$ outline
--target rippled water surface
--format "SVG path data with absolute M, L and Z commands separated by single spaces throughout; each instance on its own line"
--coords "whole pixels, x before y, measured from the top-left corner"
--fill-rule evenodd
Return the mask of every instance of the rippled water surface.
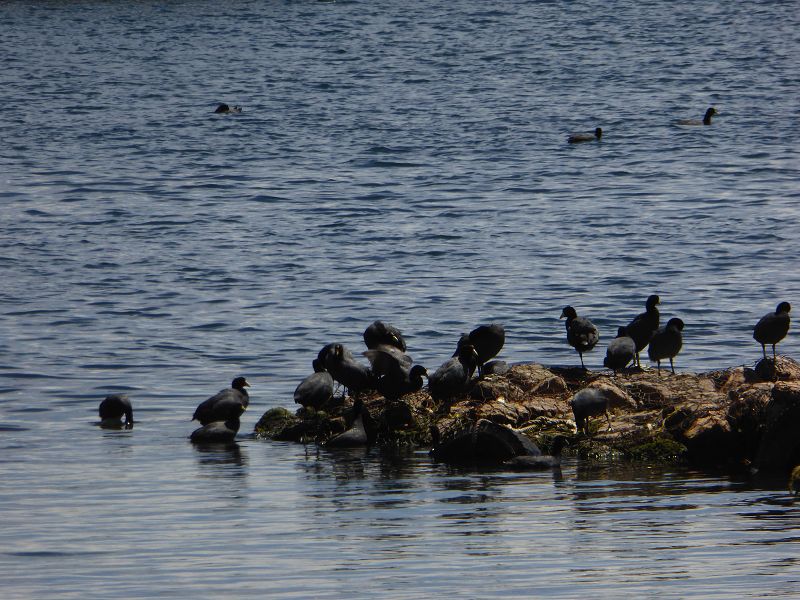
M 321 346 L 336 339 L 358 350 L 364 327 L 379 317 L 403 329 L 415 360 L 435 369 L 449 355 L 459 334 L 484 321 L 506 324 L 506 360 L 572 364 L 578 359 L 564 341 L 560 309 L 570 303 L 600 326 L 602 345 L 657 292 L 663 317 L 679 316 L 687 323 L 678 368 L 694 371 L 754 362 L 761 350 L 751 338 L 753 322 L 783 299 L 799 305 L 800 167 L 794 134 L 800 126 L 800 2 L 785 2 L 357 2 L 6 2 L 0 3 L 4 116 L 0 124 L 0 579 L 4 597 L 209 597 L 232 596 L 333 597 L 654 596 L 800 595 L 798 516 L 779 482 L 765 487 L 682 470 L 605 470 L 572 461 L 560 476 L 454 471 L 431 463 L 425 452 L 399 457 L 328 452 L 247 438 L 257 417 L 269 406 L 291 406 L 291 393 Z M 241 373 L 254 387 L 237 449 L 194 449 L 185 441 L 193 408 Z M 131 394 L 139 422 L 132 431 L 105 431 L 92 427 L 100 398 L 117 391 Z M 721 112 L 711 127 L 678 127 L 678 118 L 699 118 L 710 104 Z M 600 126 L 603 142 L 568 146 L 566 135 Z M 791 332 L 779 351 L 797 357 L 800 337 Z M 222 101 L 245 107 L 240 115 L 211 114 Z M 603 350 L 587 354 L 587 367 L 600 368 Z

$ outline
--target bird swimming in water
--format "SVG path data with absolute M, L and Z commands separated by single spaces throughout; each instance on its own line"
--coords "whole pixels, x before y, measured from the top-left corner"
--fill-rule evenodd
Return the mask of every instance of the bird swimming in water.
M 245 388 L 250 386 L 244 377 L 236 377 L 232 382 L 231 387 L 220 391 L 200 404 L 195 411 L 193 416 L 193 420 L 197 420 L 203 425 L 218 421 L 224 421 L 227 417 L 233 407 L 234 412 L 238 406 L 242 406 L 244 411 L 249 404 L 249 394 Z
M 331 375 L 326 370 L 322 362 L 317 358 L 312 361 L 314 373 L 305 378 L 297 387 L 294 392 L 294 402 L 302 406 L 319 409 L 327 403 L 333 395 L 334 389 L 334 381 Z
M 217 107 L 214 112 L 216 114 L 222 114 L 241 113 L 243 109 L 239 106 L 234 106 L 232 107 L 224 103 L 220 103 Z
M 651 361 L 657 362 L 657 369 L 660 374 L 660 361 L 668 357 L 673 374 L 675 373 L 674 368 L 673 359 L 680 351 L 682 347 L 682 331 L 684 328 L 684 322 L 679 318 L 671 318 L 665 326 L 658 329 L 653 336 L 649 343 L 648 354 Z
M 660 315 L 656 305 L 660 304 L 660 299 L 658 295 L 653 294 L 648 297 L 646 303 L 646 311 L 636 316 L 626 327 L 627 335 L 633 339 L 636 347 L 635 354 L 636 366 L 640 366 L 639 354 L 649 343 L 652 337 L 659 326 Z
M 365 344 L 368 349 L 373 349 L 380 345 L 387 345 L 395 347 L 404 353 L 407 348 L 406 343 L 400 330 L 393 326 L 385 323 L 377 319 L 365 330 L 363 336 Z
M 554 438 L 550 455 L 522 455 L 516 456 L 502 463 L 514 470 L 518 470 L 522 471 L 529 470 L 537 470 L 556 469 L 560 468 L 562 450 L 569 442 L 566 436 L 560 435 Z
M 133 427 L 133 412 L 131 403 L 127 395 L 122 394 L 120 395 L 109 395 L 99 404 L 99 416 L 101 420 L 100 427 L 113 428 L 118 428 L 122 424 L 120 420 L 124 415 L 124 426 L 127 430 Z
M 505 331 L 503 325 L 495 323 L 487 325 L 481 325 L 474 329 L 468 334 L 462 334 L 458 342 L 454 357 L 459 355 L 460 348 L 464 345 L 471 345 L 474 349 L 477 356 L 477 366 L 479 375 L 483 374 L 483 365 L 498 354 L 504 346 L 505 338 Z
M 240 427 L 240 417 L 246 407 L 239 402 L 238 406 L 232 402 L 227 402 L 224 406 L 225 413 L 220 415 L 221 418 L 206 424 L 192 432 L 190 436 L 190 440 L 195 443 L 232 442 L 234 439 Z
M 774 313 L 769 313 L 762 317 L 757 323 L 754 328 L 753 338 L 762 345 L 763 358 L 766 359 L 766 345 L 771 343 L 773 351 L 773 362 L 776 358 L 776 346 L 788 333 L 790 326 L 790 314 L 791 307 L 788 302 L 781 302 L 777 307 Z
M 685 119 L 677 121 L 677 125 L 699 126 L 704 125 L 711 125 L 711 118 L 718 113 L 715 108 L 711 107 L 706 111 L 702 120 L 692 119 Z
M 478 355 L 473 345 L 464 342 L 459 348 L 456 356 L 451 358 L 440 366 L 429 378 L 428 388 L 432 397 L 436 400 L 453 398 L 465 393 L 468 389 L 470 380 L 478 364 Z
M 629 363 L 635 359 L 636 353 L 636 346 L 634 341 L 628 334 L 625 327 L 619 327 L 617 337 L 610 342 L 607 348 L 606 356 L 603 363 L 605 367 L 611 369 L 616 376 L 618 370 L 625 368 Z
M 605 414 L 608 424 L 608 430 L 612 429 L 608 409 L 608 398 L 603 390 L 595 388 L 584 388 L 575 394 L 570 402 L 576 424 L 577 431 L 588 435 L 589 417 L 597 416 Z
M 568 143 L 573 144 L 577 143 L 593 141 L 597 140 L 597 141 L 601 140 L 603 132 L 601 128 L 597 127 L 594 131 L 594 133 L 581 133 L 573 134 L 568 137 Z
M 565 324 L 568 344 L 574 348 L 579 354 L 581 362 L 581 367 L 585 369 L 582 354 L 593 349 L 599 340 L 599 336 L 598 331 L 594 324 L 588 319 L 583 317 L 578 317 L 576 310 L 571 306 L 566 306 L 561 313 L 560 318 L 566 318 Z

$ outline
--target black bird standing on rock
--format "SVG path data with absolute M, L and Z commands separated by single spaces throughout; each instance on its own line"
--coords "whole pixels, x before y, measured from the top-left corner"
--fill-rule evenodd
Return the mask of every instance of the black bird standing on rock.
M 582 354 L 593 349 L 599 340 L 598 330 L 591 321 L 583 317 L 578 317 L 576 310 L 571 306 L 567 306 L 563 309 L 560 318 L 567 318 L 565 325 L 567 334 L 567 341 L 579 354 L 581 362 L 581 367 L 585 369 Z
M 325 367 L 335 380 L 347 389 L 351 396 L 357 396 L 360 392 L 374 389 L 374 377 L 369 367 L 358 362 L 349 351 L 341 344 L 334 344 L 332 352 L 325 357 Z
M 659 312 L 656 307 L 660 302 L 659 296 L 654 294 L 648 297 L 646 304 L 646 311 L 638 315 L 627 325 L 626 329 L 627 335 L 633 339 L 636 347 L 635 354 L 636 366 L 640 366 L 639 354 L 649 343 L 652 337 L 659 326 Z
M 385 323 L 377 319 L 365 330 L 363 335 L 364 341 L 368 349 L 373 349 L 380 345 L 389 345 L 397 348 L 404 353 L 407 348 L 406 343 L 400 330 L 393 326 Z
M 470 343 L 464 343 L 459 347 L 457 355 L 447 361 L 434 372 L 429 378 L 429 391 L 432 397 L 436 400 L 452 398 L 460 395 L 466 392 L 471 378 L 478 364 L 478 355 L 475 348 Z
M 682 331 L 684 328 L 684 322 L 679 318 L 671 318 L 665 326 L 658 329 L 655 333 L 649 344 L 648 353 L 650 360 L 657 362 L 657 369 L 660 374 L 660 361 L 668 357 L 673 374 L 675 373 L 673 359 L 678 354 L 682 347 Z
M 232 407 L 234 411 L 239 406 L 243 406 L 242 410 L 246 409 L 249 404 L 249 396 L 245 388 L 250 386 L 244 377 L 237 377 L 232 381 L 231 388 L 224 389 L 200 404 L 197 408 L 193 416 L 193 420 L 197 420 L 203 425 L 218 421 L 223 421 L 228 418 Z
M 232 442 L 234 439 L 240 427 L 240 417 L 246 407 L 239 402 L 238 406 L 232 402 L 224 404 L 225 413 L 219 415 L 221 418 L 206 424 L 192 432 L 190 436 L 191 441 L 195 443 L 209 443 Z
M 454 357 L 458 356 L 462 346 L 469 343 L 474 349 L 477 355 L 477 364 L 479 375 L 482 375 L 482 368 L 485 363 L 496 356 L 500 352 L 504 345 L 505 339 L 505 332 L 504 327 L 500 324 L 493 323 L 488 325 L 480 325 L 468 334 L 463 334 L 458 342 Z
M 603 390 L 595 388 L 584 388 L 575 394 L 570 402 L 576 424 L 577 431 L 588 435 L 588 431 L 589 417 L 605 414 L 608 424 L 608 429 L 611 430 L 611 424 L 608 412 L 608 398 Z
M 99 416 L 101 420 L 101 426 L 108 427 L 120 427 L 120 420 L 124 415 L 124 425 L 127 430 L 133 427 L 132 405 L 127 395 L 121 395 L 109 395 L 99 404 Z
M 325 405 L 333 395 L 334 387 L 334 381 L 331 375 L 326 370 L 322 362 L 317 358 L 312 361 L 312 365 L 314 369 L 314 373 L 305 378 L 297 387 L 294 393 L 294 402 L 303 406 L 318 409 Z
M 762 317 L 757 323 L 754 328 L 753 338 L 761 344 L 764 357 L 766 360 L 766 345 L 771 343 L 773 351 L 773 362 L 776 358 L 776 344 L 782 340 L 788 333 L 790 325 L 790 314 L 791 307 L 788 302 L 781 302 L 777 307 L 775 313 L 769 313 Z
M 603 365 L 612 370 L 616 376 L 617 370 L 625 368 L 629 363 L 635 359 L 636 353 L 636 346 L 634 341 L 628 334 L 625 327 L 619 327 L 617 337 L 609 343 Z

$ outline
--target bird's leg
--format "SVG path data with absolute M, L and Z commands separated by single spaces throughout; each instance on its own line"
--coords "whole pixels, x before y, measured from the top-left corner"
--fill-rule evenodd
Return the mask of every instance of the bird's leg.
M 766 359 L 767 357 L 765 347 L 766 347 L 765 344 L 762 344 L 762 346 L 763 358 Z
M 670 363 L 671 369 L 673 374 L 675 374 L 673 359 L 674 358 L 670 357 Z
M 657 372 L 660 377 L 660 360 L 657 360 Z
M 579 352 L 579 354 L 581 362 L 581 366 L 583 370 L 586 370 L 583 360 L 582 356 L 582 352 Z
M 608 428 L 607 426 L 607 431 L 611 431 L 611 425 L 610 418 L 608 410 L 607 411 L 606 409 L 605 414 L 607 420 Z
M 773 352 L 773 363 L 777 362 L 776 361 L 776 344 L 772 344 Z

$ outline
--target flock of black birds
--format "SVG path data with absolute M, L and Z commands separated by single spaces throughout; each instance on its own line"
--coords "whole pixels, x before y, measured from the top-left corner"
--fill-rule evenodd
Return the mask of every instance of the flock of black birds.
M 362 415 L 363 404 L 359 396 L 364 392 L 375 390 L 397 408 L 402 406 L 401 397 L 422 390 L 426 377 L 430 396 L 438 403 L 460 397 L 467 392 L 476 369 L 479 376 L 504 373 L 510 368 L 505 361 L 492 359 L 499 354 L 505 343 L 505 328 L 499 324 L 482 325 L 459 338 L 453 355 L 431 375 L 408 355 L 406 342 L 400 330 L 382 321 L 374 321 L 364 332 L 363 337 L 367 350 L 363 352 L 370 365 L 359 362 L 350 350 L 341 343 L 331 343 L 324 346 L 312 362 L 314 372 L 299 384 L 294 393 L 294 402 L 304 407 L 319 410 L 334 396 L 336 382 L 355 400 L 351 413 L 353 423 L 346 432 L 328 442 L 330 446 L 360 444 L 365 437 Z M 615 374 L 629 366 L 641 367 L 639 355 L 646 347 L 651 361 L 656 362 L 659 374 L 662 360 L 669 359 L 671 370 L 675 373 L 673 361 L 682 348 L 684 323 L 680 318 L 672 318 L 660 328 L 659 295 L 652 295 L 647 298 L 644 311 L 618 330 L 617 335 L 608 345 L 603 364 Z M 202 425 L 189 436 L 193 442 L 232 442 L 240 427 L 240 418 L 249 404 L 248 383 L 244 377 L 236 377 L 229 388 L 222 390 L 199 405 L 192 418 Z M 763 316 L 754 326 L 753 337 L 762 347 L 763 357 L 767 359 L 766 345 L 771 345 L 775 362 L 777 345 L 789 332 L 791 305 L 782 301 L 774 311 Z M 573 306 L 566 306 L 560 316 L 566 319 L 566 340 L 578 353 L 584 370 L 583 354 L 592 350 L 600 340 L 597 328 L 588 318 L 578 316 Z M 571 402 L 577 429 L 587 432 L 589 418 L 607 412 L 607 400 L 593 388 L 577 392 Z M 98 408 L 102 426 L 133 427 L 133 409 L 129 398 L 124 395 L 112 395 L 104 399 Z

